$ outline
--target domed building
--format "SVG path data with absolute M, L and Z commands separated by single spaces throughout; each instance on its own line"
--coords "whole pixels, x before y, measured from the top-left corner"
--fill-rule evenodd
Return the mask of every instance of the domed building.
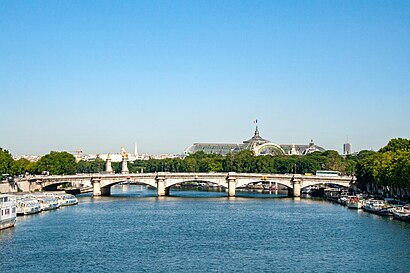
M 245 141 L 241 144 L 234 144 L 212 143 L 195 143 L 188 147 L 184 152 L 185 155 L 193 154 L 199 151 L 209 154 L 217 154 L 226 155 L 230 153 L 236 153 L 243 150 L 248 150 L 253 151 L 255 155 L 305 155 L 315 151 L 326 151 L 322 147 L 315 145 L 312 140 L 308 145 L 301 145 L 291 144 L 293 145 L 284 144 L 282 145 L 273 143 L 270 141 L 262 138 L 259 133 L 258 126 L 256 126 L 255 132 L 253 137 Z
M 255 134 L 254 135 L 251 139 L 245 141 L 244 140 L 242 145 L 241 150 L 249 150 L 253 151 L 256 155 L 284 155 L 285 151 L 279 146 L 281 145 L 275 144 L 273 143 L 268 140 L 262 138 L 259 133 L 258 126 L 256 126 Z

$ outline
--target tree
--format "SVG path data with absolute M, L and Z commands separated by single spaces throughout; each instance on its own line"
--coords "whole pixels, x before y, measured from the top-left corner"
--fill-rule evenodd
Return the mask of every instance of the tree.
M 12 167 L 12 173 L 16 175 L 17 175 L 34 172 L 33 171 L 34 167 L 35 164 L 24 158 L 20 158 L 20 159 L 13 162 Z
M 379 153 L 384 153 L 390 151 L 391 151 L 395 152 L 400 150 L 405 151 L 410 151 L 410 140 L 402 138 L 397 138 L 395 139 L 391 139 L 386 146 L 385 146 L 379 150 Z
M 1 147 L 0 150 L 0 175 L 3 174 L 8 174 L 12 175 L 14 174 L 12 168 L 13 163 L 13 159 L 11 155 L 8 150 L 3 150 Z
M 393 161 L 392 176 L 395 183 L 393 184 L 401 188 L 409 188 L 410 186 L 410 151 L 398 151 Z
M 324 152 L 323 153 L 323 154 L 326 158 L 325 167 L 326 169 L 331 170 L 338 171 L 342 173 L 345 173 L 346 167 L 343 157 L 341 157 L 337 151 L 329 150 Z
M 277 172 L 278 173 L 283 174 L 287 173 L 291 173 L 293 172 L 293 168 L 296 163 L 296 157 L 282 156 L 277 156 L 275 157 L 274 158 L 274 168 Z
M 381 186 L 398 187 L 404 189 L 410 187 L 410 140 L 399 138 L 390 140 L 388 144 L 377 152 L 367 151 L 361 151 L 357 156 L 356 171 L 356 175 L 359 185 L 363 190 L 369 186 L 373 187 L 374 185 Z
M 66 152 L 55 152 L 53 151 L 48 154 L 40 158 L 40 159 L 36 164 L 35 168 L 37 173 L 41 173 L 46 172 L 53 175 L 70 174 L 75 174 L 77 170 L 77 164 L 74 156 Z
M 78 162 L 77 167 L 77 173 L 97 173 L 101 172 L 105 170 L 105 161 L 100 158 L 98 158 L 92 161 L 86 161 L 82 160 Z

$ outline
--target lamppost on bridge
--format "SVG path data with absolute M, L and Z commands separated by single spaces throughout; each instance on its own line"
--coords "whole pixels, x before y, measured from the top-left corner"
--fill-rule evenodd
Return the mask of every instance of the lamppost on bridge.
M 292 167 L 292 173 L 295 174 L 297 173 L 296 169 L 297 171 L 297 166 L 295 162 L 294 165 Z

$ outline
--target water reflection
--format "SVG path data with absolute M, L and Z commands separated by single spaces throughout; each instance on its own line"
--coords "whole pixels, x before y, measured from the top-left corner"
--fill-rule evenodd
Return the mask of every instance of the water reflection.
M 204 187 L 172 187 L 170 190 L 170 197 L 189 197 L 202 198 L 223 197 L 227 197 L 227 193 L 225 189 L 209 188 L 205 189 Z M 145 185 L 125 184 L 121 184 L 111 187 L 111 197 L 156 197 L 157 195 L 156 189 Z M 278 190 L 272 191 L 262 191 L 236 190 L 236 197 L 257 198 L 281 198 L 288 197 L 287 191 Z

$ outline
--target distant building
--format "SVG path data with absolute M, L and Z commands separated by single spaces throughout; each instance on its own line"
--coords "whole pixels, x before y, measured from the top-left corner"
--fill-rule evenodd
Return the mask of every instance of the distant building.
M 311 153 L 317 151 L 326 151 L 322 147 L 318 146 L 313 143 L 313 139 L 308 145 L 300 144 L 275 144 L 268 140 L 262 138 L 259 133 L 258 126 L 256 127 L 254 135 L 251 139 L 243 141 L 243 144 L 234 144 L 212 143 L 195 143 L 188 147 L 184 152 L 185 155 L 193 154 L 199 151 L 209 154 L 217 154 L 226 155 L 230 153 L 235 153 L 244 150 L 251 150 L 257 155 L 303 155 Z
M 123 158 L 125 157 L 127 161 L 143 160 L 148 159 L 148 156 L 144 155 L 139 155 L 137 152 L 137 146 L 135 143 L 135 150 L 134 154 L 129 154 L 125 149 L 123 145 L 119 153 L 111 153 L 91 154 L 83 155 L 81 159 L 84 160 L 89 161 L 93 161 L 97 159 L 97 158 L 106 161 L 108 157 L 110 158 L 111 162 L 122 162 Z
M 352 153 L 352 145 L 350 143 L 347 143 L 343 144 L 343 154 L 346 155 L 351 155 Z
M 13 155 L 13 158 L 14 160 L 25 159 L 29 160 L 31 162 L 37 162 L 41 157 L 42 156 L 32 155 Z

